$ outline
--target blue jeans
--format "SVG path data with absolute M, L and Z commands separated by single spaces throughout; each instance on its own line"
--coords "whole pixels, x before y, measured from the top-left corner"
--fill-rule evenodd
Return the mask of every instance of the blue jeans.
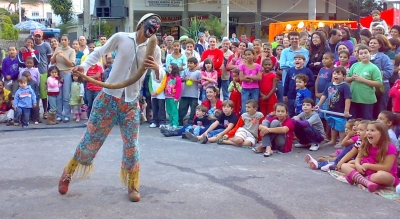
M 229 98 L 229 93 L 228 88 L 230 81 L 231 80 L 221 80 L 221 87 L 223 95 L 223 100 L 228 100 Z
M 350 113 L 354 119 L 359 118 L 360 118 L 368 120 L 373 120 L 373 108 L 374 104 L 366 104 L 351 102 Z
M 22 127 L 30 125 L 29 124 L 30 116 L 30 112 L 32 108 L 29 108 L 17 107 L 17 110 L 15 111 L 14 118 L 14 122 L 17 123 L 21 120 Z
M 276 89 L 277 87 L 276 94 L 278 99 L 278 103 L 283 103 L 283 85 L 282 81 L 278 81 L 277 85 L 275 86 L 277 86 Z
M 295 110 L 295 100 L 293 99 L 288 99 L 287 104 L 289 117 L 291 118 L 296 115 Z
M 224 131 L 226 129 L 217 129 L 213 130 L 208 133 L 208 137 L 210 138 L 215 136 Z
M 59 95 L 57 96 L 48 96 L 48 101 L 50 109 L 49 111 L 50 113 L 54 113 L 57 112 L 57 100 Z
M 242 88 L 241 99 L 242 97 L 242 114 L 246 112 L 246 102 L 251 99 L 253 99 L 257 101 L 258 103 L 259 97 L 259 89 L 257 88 L 250 89 Z
M 64 81 L 61 87 L 60 88 L 60 93 L 57 97 L 57 117 L 61 118 L 63 117 L 62 114 L 64 110 L 64 117 L 69 119 L 70 118 L 71 110 L 69 103 L 70 102 L 70 98 L 71 86 L 72 80 L 71 73 L 61 73 L 60 76 L 62 77 Z
M 95 99 L 100 92 L 101 91 L 86 90 L 86 96 L 88 104 L 87 115 L 89 119 L 91 111 L 93 104 L 93 103 Z
M 343 148 L 341 152 L 336 158 L 334 161 L 334 164 L 338 164 L 343 157 L 349 152 L 350 152 L 354 145 L 354 144 L 348 146 Z M 324 166 L 328 164 L 329 163 L 331 162 L 322 161 L 324 162 L 318 162 L 318 169 L 319 169 Z

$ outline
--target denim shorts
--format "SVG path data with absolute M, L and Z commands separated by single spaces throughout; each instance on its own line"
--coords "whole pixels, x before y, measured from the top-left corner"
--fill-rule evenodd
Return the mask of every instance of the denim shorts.
M 324 100 L 326 101 L 321 105 L 320 109 L 323 110 L 328 110 L 328 100 Z M 322 120 L 322 118 L 326 118 L 326 113 L 318 113 L 319 116 Z M 320 98 L 316 98 L 315 103 L 316 106 L 319 102 Z
M 346 118 L 343 118 L 326 114 L 325 117 L 328 123 L 331 128 L 332 129 L 336 130 L 340 132 L 345 132 L 345 127 L 347 120 Z

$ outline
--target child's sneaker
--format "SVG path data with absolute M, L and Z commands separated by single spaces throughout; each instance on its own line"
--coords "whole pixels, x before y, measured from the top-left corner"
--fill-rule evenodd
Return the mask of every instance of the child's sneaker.
M 186 132 L 185 134 L 188 139 L 193 142 L 198 142 L 199 141 L 196 135 L 190 132 Z
M 56 121 L 59 122 L 63 121 L 62 120 L 62 118 L 61 117 L 57 117 Z
M 152 123 L 148 126 L 151 128 L 156 128 L 158 126 L 154 123 Z
M 312 145 L 308 144 L 305 144 L 297 143 L 293 146 L 296 148 L 310 147 Z
M 40 123 L 37 121 L 35 121 L 34 124 L 37 125 Z
M 310 148 L 308 149 L 311 151 L 317 151 L 319 148 L 319 144 L 312 144 Z
M 166 125 L 162 124 L 158 127 L 161 129 L 167 128 L 166 127 Z
M 20 124 L 21 123 L 15 122 L 14 121 L 14 126 L 19 126 Z
M 322 168 L 321 166 L 321 171 L 328 172 L 329 171 L 331 166 L 335 164 L 332 163 L 328 163 L 328 164 L 323 166 Z

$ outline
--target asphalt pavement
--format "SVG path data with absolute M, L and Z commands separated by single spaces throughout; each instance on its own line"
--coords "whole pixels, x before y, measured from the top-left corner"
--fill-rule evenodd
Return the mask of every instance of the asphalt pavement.
M 80 138 L 85 130 L 82 120 L 79 124 L 72 122 L 55 126 L 31 125 L 26 129 L 19 127 L 8 127 L 0 123 L 0 218 L 26 218 L 30 219 L 63 218 L 99 218 L 202 219 L 207 218 L 226 219 L 272 219 L 276 218 L 287 219 L 374 218 L 400 218 L 400 203 L 392 201 L 336 180 L 327 173 L 310 170 L 304 160 L 305 154 L 310 153 L 314 156 L 327 155 L 333 152 L 334 148 L 323 148 L 315 152 L 310 152 L 306 149 L 296 149 L 290 154 L 276 154 L 268 158 L 252 153 L 249 149 L 213 144 L 202 145 L 184 140 L 179 137 L 164 138 L 157 128 L 153 129 L 148 128 L 148 124 L 143 124 L 140 130 L 141 174 L 141 202 L 133 203 L 128 200 L 127 190 L 119 181 L 122 147 L 119 127 L 114 127 L 94 161 L 94 170 L 89 179 L 82 181 L 73 180 L 66 195 L 60 195 L 57 190 L 58 181 L 64 166 L 72 156 Z

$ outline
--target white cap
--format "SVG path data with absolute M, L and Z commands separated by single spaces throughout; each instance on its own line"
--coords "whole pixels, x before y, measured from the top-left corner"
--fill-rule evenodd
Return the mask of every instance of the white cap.
M 152 16 L 157 16 L 161 21 L 161 17 L 159 15 L 152 13 L 148 13 L 144 15 L 139 21 L 137 25 L 138 26 L 148 18 Z

